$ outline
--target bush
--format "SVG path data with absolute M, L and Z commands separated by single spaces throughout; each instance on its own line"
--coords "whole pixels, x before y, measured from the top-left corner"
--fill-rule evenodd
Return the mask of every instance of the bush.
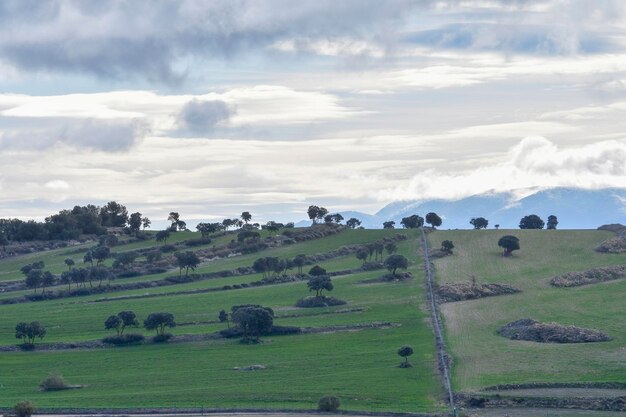
M 158 249 L 163 253 L 167 253 L 176 251 L 176 247 L 174 245 L 168 244 L 164 244 Z
M 340 405 L 340 399 L 334 396 L 325 396 L 319 399 L 318 406 L 318 410 L 320 411 L 333 412 L 339 409 Z
M 134 270 L 127 270 L 129 271 L 119 272 L 121 273 L 117 274 L 117 278 L 130 278 L 140 276 L 142 275 L 140 271 Z
M 116 345 L 126 345 L 137 344 L 143 342 L 145 338 L 140 334 L 130 333 L 125 335 L 115 336 L 111 336 L 103 338 L 102 340 L 104 343 Z
M 166 334 L 154 336 L 151 340 L 155 343 L 164 343 L 170 340 L 173 336 L 171 333 L 164 333 Z
M 24 401 L 17 403 L 14 407 L 14 411 L 17 417 L 29 417 L 36 411 L 36 407 L 29 401 Z
M 292 326 L 273 326 L 269 334 L 277 336 L 282 335 L 299 334 L 301 333 L 301 329 L 300 327 Z
M 320 296 L 322 297 L 310 296 L 298 300 L 296 303 L 296 307 L 307 308 L 326 307 L 330 306 L 343 305 L 347 303 L 342 300 L 332 297 Z
M 67 385 L 62 376 L 57 374 L 49 374 L 47 378 L 42 381 L 39 385 L 40 390 L 45 391 L 50 391 L 63 390 L 71 388 L 71 387 Z
M 189 247 L 193 247 L 197 246 L 206 245 L 211 243 L 211 239 L 209 238 L 199 238 L 197 239 L 190 239 L 185 241 L 184 244 Z

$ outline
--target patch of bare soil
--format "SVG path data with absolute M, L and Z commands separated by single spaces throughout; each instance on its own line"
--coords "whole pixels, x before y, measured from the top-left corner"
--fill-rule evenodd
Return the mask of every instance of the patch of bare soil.
M 385 322 L 372 322 L 368 323 L 349 325 L 342 325 L 330 326 L 318 327 L 302 328 L 302 333 L 333 333 L 343 331 L 356 331 L 368 329 L 387 329 L 401 326 L 397 323 Z
M 559 276 L 553 277 L 550 281 L 550 285 L 557 287 L 571 287 L 580 286 L 615 280 L 626 278 L 626 265 L 614 265 L 616 266 L 600 267 L 595 268 L 585 271 L 573 272 L 569 272 Z
M 460 282 L 458 283 L 446 283 L 439 285 L 436 289 L 437 296 L 441 302 L 450 302 L 468 300 L 501 295 L 511 294 L 520 292 L 520 290 L 510 285 L 496 283 L 478 284 L 474 284 L 470 282 Z
M 506 325 L 497 330 L 498 335 L 514 340 L 521 340 L 532 341 L 542 343 L 579 343 L 600 342 L 612 340 L 609 336 L 595 329 L 580 328 L 575 326 L 567 326 L 554 323 L 543 323 L 530 319 L 521 319 Z

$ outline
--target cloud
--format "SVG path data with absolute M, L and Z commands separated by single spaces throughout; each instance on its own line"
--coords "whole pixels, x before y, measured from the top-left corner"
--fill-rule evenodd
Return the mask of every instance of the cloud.
M 214 129 L 216 125 L 223 123 L 228 121 L 234 112 L 225 102 L 220 100 L 202 101 L 197 99 L 193 99 L 184 105 L 178 117 L 181 127 L 186 128 L 195 133 L 205 133 Z
M 466 171 L 449 172 L 442 168 L 431 168 L 420 173 L 402 185 L 379 192 L 377 196 L 381 201 L 437 198 L 456 199 L 490 191 L 509 191 L 522 188 L 543 187 L 576 187 L 592 189 L 608 187 L 626 188 L 626 141 L 603 141 L 577 147 L 561 148 L 543 137 L 526 137 L 508 151 L 501 162 Z
M 400 0 L 384 3 L 373 0 L 346 0 L 339 3 L 329 0 L 302 3 L 295 7 L 289 0 L 217 0 L 209 2 L 200 0 L 147 2 L 110 1 L 105 3 L 76 1 L 27 2 L 32 9 L 30 14 L 20 0 L 3 2 L 0 12 L 0 58 L 20 69 L 29 71 L 78 72 L 105 78 L 121 78 L 132 76 L 159 82 L 177 83 L 186 75 L 185 61 L 194 57 L 209 60 L 231 59 L 244 51 L 261 51 L 282 40 L 297 38 L 337 38 L 354 37 L 364 40 L 389 37 L 398 22 L 418 6 L 414 1 Z
M 53 180 L 46 182 L 43 187 L 53 190 L 66 190 L 71 188 L 69 184 L 65 181 L 61 180 Z
M 59 145 L 69 146 L 73 148 L 116 153 L 129 150 L 147 134 L 148 130 L 145 124 L 138 120 L 107 120 L 85 119 L 71 122 L 65 121 L 57 126 L 34 130 L 17 130 L 12 132 L 0 134 L 0 149 L 11 150 L 30 150 L 41 151 Z

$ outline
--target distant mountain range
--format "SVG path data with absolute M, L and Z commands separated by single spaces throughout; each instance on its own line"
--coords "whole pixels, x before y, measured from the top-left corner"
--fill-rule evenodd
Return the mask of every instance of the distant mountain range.
M 399 223 L 402 218 L 414 214 L 424 217 L 427 212 L 436 212 L 444 221 L 439 229 L 467 229 L 473 227 L 468 223 L 472 217 L 485 217 L 489 222 L 489 229 L 498 223 L 501 229 L 516 229 L 522 216 L 533 214 L 539 215 L 545 221 L 550 214 L 558 217 L 558 229 L 594 229 L 604 224 L 617 223 L 626 224 L 626 188 L 617 188 L 594 190 L 567 188 L 556 188 L 536 192 L 523 198 L 515 199 L 513 193 L 487 193 L 456 200 L 399 201 L 389 204 L 373 215 L 354 211 L 340 212 L 346 220 L 353 216 L 360 219 L 364 228 L 381 228 L 384 221 L 392 220 L 396 222 L 396 227 L 401 227 Z M 301 221 L 298 226 L 310 225 L 310 221 Z

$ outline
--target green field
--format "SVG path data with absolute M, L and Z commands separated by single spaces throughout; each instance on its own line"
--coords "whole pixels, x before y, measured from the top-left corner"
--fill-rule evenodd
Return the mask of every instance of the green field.
M 260 345 L 242 345 L 236 340 L 214 340 L 128 347 L 54 351 L 0 353 L 0 407 L 9 407 L 23 399 L 31 400 L 40 407 L 53 408 L 201 407 L 226 408 L 313 409 L 322 395 L 333 394 L 341 397 L 343 409 L 383 411 L 436 411 L 442 409 L 433 342 L 422 288 L 423 278 L 416 231 L 389 231 L 351 230 L 329 237 L 202 264 L 197 272 L 216 271 L 251 265 L 254 259 L 263 256 L 292 257 L 300 253 L 309 254 L 323 253 L 347 244 L 366 243 L 401 232 L 411 237 L 399 245 L 399 252 L 411 259 L 410 270 L 416 279 L 401 283 L 361 284 L 362 280 L 379 277 L 384 271 L 366 272 L 335 277 L 332 295 L 348 302 L 345 306 L 300 310 L 293 306 L 296 300 L 308 294 L 305 282 L 186 295 L 161 295 L 157 297 L 118 300 L 114 297 L 219 287 L 258 280 L 259 274 L 207 280 L 171 286 L 1 306 L 0 345 L 15 345 L 14 326 L 19 321 L 39 320 L 49 329 L 43 343 L 97 340 L 110 333 L 103 330 L 103 323 L 108 315 L 131 308 L 142 320 L 152 311 L 171 311 L 180 325 L 171 331 L 176 335 L 213 333 L 226 327 L 217 321 L 218 312 L 235 304 L 258 303 L 275 309 L 275 324 L 318 328 L 341 325 L 360 325 L 385 322 L 393 323 L 394 327 L 285 336 L 266 337 Z M 70 384 L 86 385 L 83 389 L 55 392 L 38 392 L 38 383 L 50 372 L 61 373 Z M 330 271 L 358 268 L 361 262 L 352 255 L 319 263 Z M 397 367 L 401 359 L 395 352 L 404 344 L 412 345 L 416 353 L 410 358 L 414 368 L 402 369 Z M 67 249 L 41 253 L 49 265 L 59 265 L 67 255 Z M 0 273 L 13 277 L 21 265 L 15 259 L 0 262 Z M 267 369 L 255 372 L 234 371 L 233 367 L 263 364 Z M 158 279 L 178 272 L 122 280 L 124 281 Z M 38 260 L 38 256 L 23 257 L 24 263 Z M 126 244 L 113 250 L 118 251 L 134 248 Z M 196 238 L 196 234 L 180 233 L 175 235 Z M 111 300 L 94 302 L 103 297 Z
M 626 380 L 626 337 L 625 304 L 626 284 L 624 280 L 575 288 L 554 288 L 549 285 L 549 278 L 565 272 L 586 270 L 595 267 L 626 263 L 626 254 L 613 255 L 594 252 L 594 247 L 613 234 L 599 231 L 493 230 L 467 231 L 438 231 L 428 236 L 432 246 L 437 246 L 447 238 L 455 243 L 454 254 L 434 261 L 438 282 L 469 281 L 471 275 L 475 275 L 479 283 L 506 283 L 523 290 L 517 294 L 444 304 L 441 309 L 444 317 L 448 347 L 454 357 L 453 382 L 455 390 L 466 391 L 497 384 L 539 382 L 602 382 Z M 521 318 L 530 318 L 541 321 L 599 329 L 613 337 L 611 342 L 576 344 L 547 344 L 509 340 L 496 334 L 496 329 L 505 324 Z M 506 234 L 513 234 L 519 238 L 521 249 L 509 258 L 503 258 L 497 244 L 498 238 Z

